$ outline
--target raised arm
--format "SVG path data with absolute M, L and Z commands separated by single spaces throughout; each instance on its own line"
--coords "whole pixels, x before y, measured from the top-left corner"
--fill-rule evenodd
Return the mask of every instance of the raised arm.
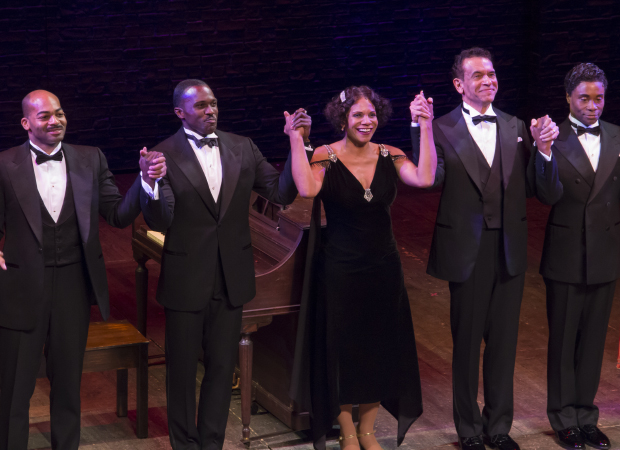
M 297 114 L 291 115 L 287 112 L 284 112 L 286 123 L 283 131 L 289 136 L 291 148 L 291 163 L 292 175 L 300 195 L 305 198 L 313 198 L 320 192 L 322 184 L 325 169 L 314 170 L 311 168 L 307 153 L 304 146 L 302 131 L 302 122 L 303 118 Z
M 556 161 L 552 156 L 551 147 L 553 142 L 559 134 L 558 127 L 547 115 L 538 119 L 532 119 L 530 129 L 536 144 L 531 153 L 527 170 L 527 178 L 528 196 L 536 196 L 543 204 L 552 205 L 561 199 L 563 192 L 563 187 L 559 179 L 559 173 Z M 527 137 L 527 132 L 523 123 L 520 133 Z M 525 141 L 529 145 L 529 139 L 526 137 Z
M 415 164 L 405 158 L 399 158 L 395 159 L 395 163 L 400 179 L 407 185 L 418 187 L 429 187 L 433 185 L 437 166 L 437 155 L 434 142 L 432 126 L 433 112 L 433 105 L 432 98 L 425 99 L 422 90 L 411 103 L 410 108 L 413 121 L 419 124 L 418 130 L 419 130 L 418 152 L 414 151 L 416 154 Z M 394 157 L 404 153 L 400 150 L 392 147 L 390 151 Z

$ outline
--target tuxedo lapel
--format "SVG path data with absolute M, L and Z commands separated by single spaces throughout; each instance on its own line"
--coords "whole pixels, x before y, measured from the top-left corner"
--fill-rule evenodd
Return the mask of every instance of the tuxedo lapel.
M 605 122 L 600 122 L 601 130 L 601 146 L 598 167 L 595 175 L 592 189 L 589 196 L 588 203 L 598 194 L 614 169 L 619 158 L 620 146 L 620 142 L 617 135 L 612 133 Z
M 29 148 L 29 141 L 21 145 L 17 152 L 13 161 L 13 165 L 9 173 L 12 186 L 21 208 L 30 226 L 38 241 L 42 246 L 43 240 L 42 222 L 40 200 L 34 170 L 32 164 L 32 160 Z
M 594 182 L 595 173 L 584 149 L 576 134 L 572 129 L 570 120 L 568 119 L 559 126 L 559 134 L 554 144 L 555 149 L 559 151 L 574 167 L 588 185 L 592 186 Z M 602 167 L 599 160 L 599 169 Z M 601 157 L 603 149 L 601 147 Z
M 516 154 L 518 138 L 517 127 L 517 118 L 513 115 L 508 121 L 500 111 L 496 111 L 497 115 L 497 125 L 499 132 L 501 159 L 501 166 L 504 190 L 506 189 L 512 172 Z
M 221 203 L 220 217 L 224 216 L 230 203 L 236 187 L 240 172 L 241 166 L 241 149 L 239 145 L 233 145 L 228 137 L 227 133 L 215 132 L 218 136 L 218 142 L 222 167 L 222 186 L 220 194 L 222 196 Z
M 483 189 L 479 171 L 478 161 L 474 152 L 477 151 L 473 143 L 473 139 L 470 134 L 461 111 L 461 105 L 449 113 L 448 120 L 444 123 L 438 123 L 438 126 L 442 131 L 446 138 L 454 149 L 459 157 L 469 176 L 475 184 L 481 194 Z
M 63 143 L 62 147 L 66 160 L 68 177 L 70 177 L 73 193 L 75 209 L 76 213 L 81 237 L 83 242 L 88 242 L 90 230 L 92 200 L 93 174 L 87 158 L 71 145 Z
M 168 155 L 184 174 L 198 193 L 213 217 L 217 217 L 215 202 L 210 190 L 206 177 L 194 152 L 187 139 L 183 127 L 174 135 L 174 147 Z

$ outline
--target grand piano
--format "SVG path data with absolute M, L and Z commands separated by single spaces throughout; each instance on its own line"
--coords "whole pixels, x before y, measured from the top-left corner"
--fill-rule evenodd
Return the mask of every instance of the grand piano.
M 253 401 L 257 402 L 293 430 L 309 429 L 309 414 L 301 409 L 287 396 L 290 385 L 299 309 L 312 207 L 312 201 L 298 197 L 291 205 L 284 207 L 270 202 L 253 192 L 249 208 L 249 216 L 256 277 L 256 297 L 244 306 L 241 337 L 239 345 L 239 366 L 243 430 L 242 441 L 248 445 L 251 441 L 249 428 Z M 145 263 L 150 259 L 160 263 L 163 246 L 163 235 L 149 230 L 141 215 L 133 224 L 132 235 L 133 256 L 138 264 L 136 271 L 137 329 L 146 336 L 146 318 L 148 283 L 148 271 Z M 321 226 L 325 226 L 324 213 Z

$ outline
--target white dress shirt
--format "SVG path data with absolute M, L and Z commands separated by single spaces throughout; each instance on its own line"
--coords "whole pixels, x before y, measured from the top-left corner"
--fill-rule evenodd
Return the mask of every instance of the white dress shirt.
M 63 155 L 62 161 L 49 161 L 39 164 L 36 163 L 36 155 L 31 149 L 32 162 L 38 191 L 43 202 L 54 222 L 57 222 L 63 205 L 66 189 L 67 181 L 66 160 Z M 49 155 L 53 155 L 61 151 L 61 142 Z M 44 153 L 42 149 L 30 142 L 32 147 Z
M 585 133 L 578 137 L 586 153 L 595 173 L 597 171 L 600 155 L 601 143 L 600 134 L 597 136 L 589 133 Z M 599 126 L 599 121 L 590 126 L 585 125 L 570 114 L 569 119 L 572 123 L 574 132 L 577 133 L 576 125 L 586 128 L 590 128 Z
M 497 124 L 494 122 L 481 121 L 478 125 L 474 125 L 472 118 L 481 115 L 496 116 L 491 104 L 484 114 L 480 113 L 471 106 L 465 102 L 463 102 L 463 108 L 468 110 L 469 114 L 464 111 L 462 113 L 469 131 L 472 137 L 480 149 L 490 167 L 493 161 L 496 147 L 497 133 Z
M 217 202 L 222 184 L 222 169 L 219 146 L 217 145 L 210 147 L 207 144 L 199 148 L 197 143 L 192 139 L 188 139 L 188 140 L 198 160 L 207 180 L 211 193 L 215 202 Z M 184 128 L 185 133 L 193 136 L 201 140 L 203 137 L 196 133 L 186 128 Z M 206 136 L 206 138 L 219 138 L 214 132 Z

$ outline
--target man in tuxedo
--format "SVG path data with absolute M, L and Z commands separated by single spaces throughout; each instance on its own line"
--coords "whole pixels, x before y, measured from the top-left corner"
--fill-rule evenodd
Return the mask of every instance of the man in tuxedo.
M 148 224 L 154 229 L 166 231 L 157 299 L 165 308 L 168 423 L 171 445 L 174 450 L 222 449 L 231 395 L 231 384 L 241 329 L 242 307 L 255 296 L 254 264 L 248 217 L 251 191 L 255 191 L 271 201 L 281 204 L 290 204 L 298 194 L 291 175 L 290 157 L 281 175 L 269 164 L 249 138 L 217 130 L 218 104 L 213 91 L 201 80 L 189 79 L 179 83 L 174 90 L 173 99 L 174 111 L 183 124 L 178 132 L 155 147 L 154 151 L 161 152 L 166 156 L 167 174 L 160 192 L 174 211 L 172 221 Z M 196 424 L 196 373 L 200 351 L 203 355 L 205 371 L 201 386 Z M 306 142 L 310 129 L 310 118 L 301 110 L 297 110 L 304 118 L 304 135 Z
M 509 435 L 513 417 L 513 379 L 520 309 L 527 261 L 526 256 L 527 240 L 526 197 L 540 191 L 548 198 L 557 199 L 561 194 L 555 159 L 550 155 L 550 143 L 557 133 L 555 124 L 547 117 L 532 121 L 532 129 L 538 148 L 530 160 L 530 140 L 524 122 L 493 107 L 498 84 L 490 52 L 480 48 L 470 48 L 456 56 L 453 68 L 453 83 L 463 100 L 453 111 L 433 122 L 433 131 L 438 160 L 434 186 L 443 185 L 430 253 L 427 273 L 448 281 L 451 296 L 450 317 L 453 342 L 453 411 L 460 447 L 464 450 L 484 450 L 484 440 L 492 447 L 507 450 L 520 449 Z M 483 374 L 485 405 L 481 415 L 477 402 L 480 347 L 482 339 L 486 343 L 483 361 Z M 419 145 L 419 130 L 416 123 L 422 109 L 415 99 L 411 107 L 413 121 L 411 131 L 415 162 Z
M 575 65 L 567 74 L 565 80 L 566 97 L 570 110 L 569 116 L 560 126 L 560 133 L 552 148 L 564 190 L 563 196 L 555 202 L 548 218 L 540 270 L 546 285 L 549 332 L 548 361 L 548 393 L 547 414 L 561 446 L 573 449 L 585 448 L 586 444 L 599 449 L 611 449 L 609 440 L 597 427 L 599 412 L 594 400 L 598 388 L 608 323 L 617 279 L 620 275 L 620 166 L 620 127 L 599 120 L 604 108 L 607 80 L 603 71 L 592 63 Z
M 50 381 L 50 405 L 52 449 L 69 450 L 78 448 L 80 437 L 80 383 L 89 322 L 90 306 L 97 304 L 104 319 L 109 317 L 108 288 L 105 267 L 98 232 L 98 216 L 102 215 L 111 226 L 120 227 L 128 226 L 142 210 L 151 221 L 166 213 L 166 203 L 149 199 L 140 183 L 154 185 L 154 180 L 165 174 L 164 158 L 141 151 L 142 182 L 139 176 L 124 198 L 120 195 L 104 156 L 98 148 L 63 143 L 67 120 L 58 98 L 52 93 L 40 90 L 29 93 L 22 102 L 23 112 L 22 126 L 28 133 L 29 140 L 0 154 L 0 238 L 6 237 L 0 257 L 0 423 L 0 450 L 25 450 L 28 444 L 29 424 L 29 402 L 34 390 L 42 354 L 45 353 L 47 374 Z

